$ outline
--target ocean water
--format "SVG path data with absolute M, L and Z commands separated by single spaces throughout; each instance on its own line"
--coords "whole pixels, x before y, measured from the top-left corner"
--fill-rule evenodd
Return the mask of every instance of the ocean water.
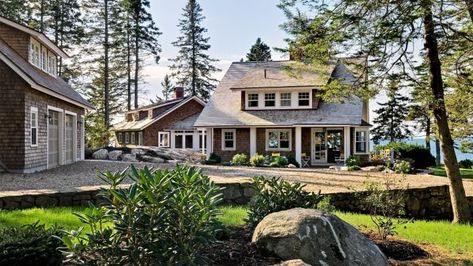
M 456 154 L 457 158 L 458 161 L 462 160 L 467 159 L 473 160 L 473 154 L 469 153 L 463 153 L 457 149 L 455 149 Z M 409 139 L 403 140 L 403 142 L 408 143 L 412 143 L 420 145 L 425 146 L 425 138 L 421 137 L 416 137 Z M 431 153 L 435 158 L 436 153 L 435 146 L 435 141 L 430 140 L 431 149 Z M 388 143 L 388 141 L 380 141 L 380 144 L 384 144 L 383 145 Z M 371 147 L 373 148 L 375 144 L 371 141 Z M 443 159 L 443 154 L 442 156 L 442 161 Z

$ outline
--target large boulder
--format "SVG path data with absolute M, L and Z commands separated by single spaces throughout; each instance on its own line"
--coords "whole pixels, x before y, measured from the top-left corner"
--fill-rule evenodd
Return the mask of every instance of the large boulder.
M 146 152 L 142 149 L 135 148 L 131 149 L 131 154 L 134 154 L 135 156 L 138 155 L 144 155 L 145 153 Z
M 258 247 L 275 254 L 284 260 L 300 259 L 309 264 L 314 265 L 374 265 L 379 266 L 388 265 L 388 260 L 375 243 L 365 237 L 357 230 L 353 227 L 337 217 L 314 209 L 295 208 L 290 210 L 283 211 L 270 214 L 263 219 L 257 226 L 253 235 L 252 240 Z
M 108 151 L 105 149 L 98 149 L 100 150 L 95 151 L 92 156 L 93 159 L 100 160 L 107 160 L 108 158 Z
M 123 154 L 121 157 L 122 161 L 127 162 L 138 162 L 138 161 L 135 154 Z
M 142 157 L 141 155 L 141 160 L 145 162 L 156 163 L 164 163 L 165 161 L 165 160 L 159 157 L 156 157 L 144 155 Z
M 119 150 L 113 150 L 108 153 L 108 159 L 113 161 L 117 161 L 120 160 L 120 157 L 123 153 L 123 151 Z
M 295 260 L 291 260 L 285 261 L 281 263 L 272 266 L 311 266 L 311 265 L 306 263 L 303 261 L 299 259 L 293 259 Z

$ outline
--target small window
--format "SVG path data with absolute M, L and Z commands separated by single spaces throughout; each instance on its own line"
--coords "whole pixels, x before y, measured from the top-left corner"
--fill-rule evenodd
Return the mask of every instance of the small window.
M 129 134 L 127 131 L 125 134 L 125 144 L 129 144 Z
M 299 92 L 298 95 L 298 102 L 299 106 L 309 106 L 310 104 L 310 96 L 309 92 Z
M 266 93 L 265 96 L 265 107 L 274 107 L 276 102 L 276 100 L 275 93 Z
M 355 130 L 355 153 L 362 154 L 366 154 L 368 151 L 368 131 L 366 130 Z
M 43 69 L 45 71 L 49 72 L 48 69 L 48 65 L 47 60 L 48 62 L 47 50 L 44 48 L 42 48 L 41 57 L 41 69 Z
M 38 109 L 35 107 L 31 107 L 31 146 L 37 146 L 38 136 L 37 132 L 38 130 Z
M 120 144 L 123 143 L 123 133 L 119 132 L 117 135 L 117 139 Z
M 138 135 L 138 145 L 143 145 L 143 132 L 139 132 Z
M 291 93 L 281 93 L 280 96 L 280 106 L 283 107 L 290 107 L 291 105 Z
M 267 137 L 266 146 L 267 150 L 271 150 L 275 151 L 282 150 L 282 151 L 286 150 L 291 150 L 291 130 L 289 129 L 283 129 L 281 130 L 267 130 Z
M 248 107 L 258 107 L 259 103 L 258 104 L 259 97 L 258 97 L 259 95 L 255 93 L 251 93 L 253 94 L 248 94 Z
M 131 144 L 136 144 L 136 136 L 135 132 L 132 132 L 131 135 Z
M 223 129 L 222 132 L 222 150 L 235 150 L 236 147 L 235 142 L 236 134 L 236 130 L 232 129 Z
M 169 132 L 160 132 L 158 133 L 159 147 L 169 147 L 169 134 L 170 136 Z

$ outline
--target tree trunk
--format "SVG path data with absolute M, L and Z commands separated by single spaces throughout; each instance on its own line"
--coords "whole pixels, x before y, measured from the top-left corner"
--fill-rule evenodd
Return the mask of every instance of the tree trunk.
M 425 117 L 426 121 L 426 126 L 425 131 L 426 135 L 425 140 L 426 147 L 429 151 L 430 153 L 431 147 L 430 143 L 431 139 L 430 137 L 431 135 L 431 124 L 430 117 L 428 116 Z
M 473 0 L 465 0 L 469 14 L 472 21 L 473 23 Z
M 40 8 L 40 32 L 44 33 L 44 14 L 45 10 L 44 5 L 44 0 L 41 0 L 40 5 L 41 5 Z
M 127 83 L 127 110 L 130 111 L 131 109 L 131 48 L 130 29 L 130 21 L 129 11 L 127 14 L 127 27 L 126 31 L 127 37 Z
M 444 157 L 444 162 L 446 169 L 447 175 L 450 181 L 450 192 L 453 214 L 453 223 L 468 223 L 471 219 L 471 213 L 465 193 L 453 144 L 453 141 L 449 127 L 448 122 L 444 99 L 444 88 L 441 70 L 441 63 L 439 58 L 438 43 L 435 34 L 431 0 L 422 0 L 423 16 L 423 21 L 425 33 L 425 47 L 428 55 L 430 75 L 430 84 L 434 97 L 435 104 L 433 110 L 434 116 L 437 124 L 440 142 Z
M 437 137 L 435 140 L 436 152 L 436 164 L 437 166 L 441 165 L 441 152 L 440 141 Z
M 138 100 L 138 87 L 139 67 L 139 44 L 140 26 L 139 22 L 140 14 L 140 5 L 141 1 L 139 0 L 138 0 L 135 7 L 135 59 L 135 73 L 134 78 L 135 78 L 134 82 L 135 90 L 135 97 L 134 108 L 138 108 L 139 105 Z
M 105 24 L 104 35 L 104 112 L 105 124 L 108 129 L 110 124 L 109 117 L 109 32 L 108 9 L 108 1 L 110 0 L 104 0 L 104 18 Z

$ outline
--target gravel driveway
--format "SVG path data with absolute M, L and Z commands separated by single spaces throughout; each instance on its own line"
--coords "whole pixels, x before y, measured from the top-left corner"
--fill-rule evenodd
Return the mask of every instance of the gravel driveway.
M 370 180 L 376 180 L 381 181 L 385 178 L 383 173 L 347 172 L 324 169 L 304 169 L 233 167 L 199 165 L 205 174 L 210 176 L 216 182 L 237 182 L 248 179 L 255 175 L 276 176 L 280 176 L 286 180 L 302 182 L 306 184 L 308 189 L 313 191 L 332 192 L 359 190 L 363 189 L 363 184 L 369 174 Z M 123 170 L 131 164 L 126 162 L 120 162 L 87 160 L 37 173 L 29 174 L 0 174 L 0 195 L 6 195 L 18 192 L 27 193 L 32 190 L 49 191 L 67 191 L 79 188 L 104 185 L 102 181 L 96 177 L 98 172 L 106 170 L 115 171 L 119 171 Z M 409 187 L 423 187 L 449 184 L 447 178 L 428 175 L 426 174 L 420 174 L 418 175 L 408 175 L 405 180 Z M 171 164 L 133 163 L 138 167 L 142 167 L 146 166 L 151 167 L 170 168 L 175 166 Z M 473 181 L 465 180 L 464 184 L 468 195 L 473 195 Z

